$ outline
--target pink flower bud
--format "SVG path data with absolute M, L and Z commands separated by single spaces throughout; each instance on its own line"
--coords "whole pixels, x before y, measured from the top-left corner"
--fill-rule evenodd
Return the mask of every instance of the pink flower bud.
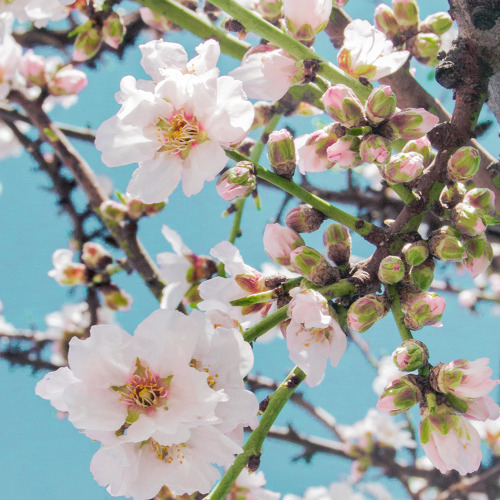
M 78 28 L 78 33 L 74 45 L 73 60 L 79 62 L 87 60 L 96 55 L 100 48 L 102 43 L 102 34 L 100 29 L 98 29 L 93 21 L 91 19 Z
M 489 189 L 485 188 L 473 188 L 464 194 L 463 202 L 474 208 L 477 212 L 483 215 L 490 215 L 494 214 L 495 210 L 495 193 Z
M 407 411 L 422 399 L 422 393 L 418 383 L 418 379 L 412 375 L 407 375 L 392 382 L 383 392 L 378 401 L 376 406 L 378 410 L 388 414 L 395 415 Z
M 100 270 L 104 270 L 107 265 L 111 264 L 113 260 L 111 254 L 101 245 L 97 243 L 91 242 L 85 242 L 82 248 L 82 253 L 81 257 L 86 266 L 93 269 Z
M 45 58 L 34 53 L 32 49 L 29 49 L 21 58 L 19 62 L 19 71 L 29 83 L 39 86 L 42 86 L 46 84 L 45 71 Z
M 323 95 L 321 99 L 325 107 L 326 112 L 335 120 L 339 122 L 346 127 L 354 127 L 360 125 L 365 121 L 364 108 L 361 102 L 351 88 L 343 84 L 338 84 L 329 88 Z
M 286 225 L 298 233 L 310 233 L 316 231 L 321 225 L 325 218 L 323 214 L 309 205 L 305 204 L 293 208 L 286 214 L 285 221 Z
M 392 148 L 389 140 L 381 136 L 375 134 L 371 134 L 364 137 L 360 144 L 359 151 L 361 159 L 365 162 L 369 163 L 384 164 L 391 156 Z
M 216 186 L 217 193 L 226 201 L 231 201 L 237 199 L 242 199 L 247 198 L 256 187 L 256 179 L 254 173 L 254 167 L 253 163 L 246 161 L 240 161 L 221 175 L 218 180 Z
M 48 272 L 48 276 L 54 278 L 59 284 L 71 286 L 82 285 L 87 284 L 87 272 L 84 264 L 72 262 L 73 252 L 68 249 L 57 249 L 52 256 L 52 262 L 55 268 Z
M 449 178 L 453 181 L 466 181 L 472 179 L 479 167 L 480 157 L 478 150 L 472 147 L 461 147 L 449 158 L 447 165 L 447 170 Z
M 305 245 L 304 241 L 300 235 L 288 227 L 280 225 L 276 223 L 270 223 L 266 225 L 263 238 L 264 248 L 268 256 L 279 265 L 282 265 L 290 269 L 295 270 L 295 267 L 291 266 L 290 255 L 292 250 Z
M 392 39 L 395 35 L 399 33 L 400 29 L 393 11 L 390 7 L 384 4 L 379 4 L 375 9 L 374 15 L 375 21 L 375 25 L 377 29 L 383 32 L 388 38 Z
M 366 114 L 368 118 L 372 123 L 377 124 L 391 117 L 394 113 L 396 109 L 396 96 L 392 91 L 390 86 L 383 85 L 375 88 L 368 97 L 366 104 Z
M 388 303 L 385 297 L 372 294 L 368 294 L 358 299 L 352 303 L 348 310 L 347 321 L 348 324 L 351 329 L 357 332 L 363 333 L 373 326 L 378 320 L 383 318 L 388 313 Z
M 449 363 L 440 363 L 431 369 L 432 373 L 429 379 L 434 390 L 447 394 L 452 394 L 460 398 L 476 398 L 486 396 L 500 381 L 490 379 L 493 371 L 489 366 L 489 358 L 481 358 L 474 361 L 468 361 L 464 359 L 457 360 Z
M 405 274 L 405 267 L 403 261 L 399 257 L 393 256 L 387 256 L 381 261 L 378 272 L 378 277 L 381 282 L 387 284 L 393 284 L 398 282 L 402 280 Z
M 429 353 L 427 347 L 421 342 L 414 339 L 406 340 L 393 352 L 393 361 L 398 368 L 403 371 L 413 371 L 427 364 L 429 357 Z
M 118 49 L 122 41 L 126 31 L 126 29 L 120 17 L 116 12 L 112 11 L 104 21 L 103 26 L 102 33 L 104 41 L 106 44 L 115 49 Z
M 400 137 L 406 140 L 410 140 L 417 139 L 428 133 L 438 123 L 439 119 L 438 117 L 422 108 L 408 108 L 393 115 L 389 120 L 389 125 L 391 126 L 396 137 Z
M 77 94 L 83 90 L 87 86 L 88 82 L 87 77 L 84 72 L 74 69 L 72 65 L 68 65 L 58 70 L 51 78 L 48 82 L 48 86 L 49 90 L 52 95 L 70 95 Z
M 414 0 L 393 0 L 392 4 L 392 8 L 398 24 L 402 29 L 401 31 L 406 32 L 410 32 L 418 27 L 419 18 L 418 3 Z
M 425 32 L 429 31 L 434 33 L 437 35 L 441 35 L 448 31 L 451 27 L 453 22 L 450 16 L 447 12 L 438 12 L 428 16 L 421 22 L 420 27 L 420 32 Z
M 408 243 L 403 247 L 402 252 L 405 260 L 409 266 L 417 266 L 421 264 L 426 261 L 429 255 L 428 247 L 426 242 L 421 240 L 413 243 Z
M 434 293 L 423 292 L 418 294 L 409 302 L 407 311 L 404 320 L 405 325 L 412 330 L 417 330 L 425 326 L 438 325 L 444 312 L 446 304 L 445 299 Z
M 337 223 L 333 223 L 328 226 L 323 235 L 323 240 L 327 253 L 328 258 L 337 265 L 342 265 L 348 263 L 350 258 L 352 241 L 348 229 L 342 225 Z
M 132 298 L 129 294 L 122 290 L 117 286 L 113 284 L 99 286 L 99 291 L 102 293 L 107 307 L 112 310 L 125 312 L 130 310 L 133 302 Z
M 421 154 L 423 157 L 423 163 L 425 168 L 431 163 L 435 156 L 432 150 L 431 144 L 427 136 L 423 136 L 418 139 L 410 141 L 408 141 L 401 151 L 401 152 L 405 153 L 414 152 Z
M 306 3 L 302 0 L 283 0 L 283 11 L 288 32 L 291 36 L 305 44 L 310 45 L 314 42 L 315 35 L 324 29 L 329 19 L 332 7 L 332 0 L 310 0 Z
M 448 226 L 444 226 L 434 231 L 429 235 L 428 244 L 430 253 L 441 260 L 458 262 L 462 260 L 465 256 L 464 248 L 460 240 L 461 234 L 455 229 Z
M 486 227 L 481 218 L 481 214 L 472 207 L 464 203 L 459 203 L 452 209 L 450 217 L 455 228 L 459 230 L 461 234 L 469 236 L 476 236 L 483 233 L 485 231 Z
M 337 165 L 345 168 L 359 166 L 362 162 L 359 153 L 360 139 L 356 136 L 344 136 L 339 139 L 327 149 L 328 160 L 335 163 Z
M 290 254 L 290 258 L 297 271 L 314 284 L 317 285 L 322 286 L 336 282 L 340 277 L 339 271 L 330 264 L 325 258 L 325 257 L 316 250 L 310 247 L 303 246 L 293 250 Z
M 288 130 L 283 129 L 278 131 L 273 131 L 269 136 L 267 146 L 268 156 L 271 168 L 276 173 L 289 180 L 291 180 L 294 174 L 296 165 L 296 157 L 294 141 L 292 136 Z
M 441 49 L 441 40 L 439 36 L 433 33 L 418 33 L 412 40 L 409 47 L 411 53 L 420 63 L 435 67 L 439 62 L 437 56 Z
M 484 272 L 489 266 L 493 258 L 493 250 L 491 245 L 487 240 L 484 234 L 481 235 L 474 238 L 466 239 L 464 242 L 465 252 L 466 250 L 466 256 L 463 262 L 467 271 L 471 274 L 472 278 L 476 278 L 480 274 Z
M 423 173 L 423 157 L 418 153 L 411 152 L 409 153 L 399 153 L 391 157 L 390 161 L 386 164 L 381 166 L 381 173 L 385 180 L 391 184 L 411 182 L 412 181 L 419 178 Z

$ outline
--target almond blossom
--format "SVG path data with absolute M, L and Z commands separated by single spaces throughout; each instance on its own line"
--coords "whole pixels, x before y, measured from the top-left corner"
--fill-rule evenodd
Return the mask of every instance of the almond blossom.
M 188 197 L 201 191 L 205 181 L 213 180 L 226 164 L 224 147 L 238 142 L 245 137 L 253 121 L 253 107 L 246 99 L 240 82 L 228 76 L 217 77 L 218 72 L 213 66 L 213 40 L 199 46 L 200 61 L 195 62 L 196 58 L 189 62 L 177 44 L 153 42 L 140 46 L 143 56 L 141 64 L 154 81 L 137 80 L 131 76 L 123 77 L 119 91 L 115 97 L 121 108 L 116 115 L 102 123 L 96 134 L 96 146 L 102 153 L 102 162 L 111 167 L 137 162 L 140 166 L 134 173 L 127 189 L 128 194 L 146 203 L 166 201 L 181 180 L 184 193 Z
M 329 308 L 327 300 L 318 292 L 308 289 L 304 289 L 296 293 L 289 305 L 288 311 L 289 321 L 283 324 L 282 330 L 287 342 L 290 359 L 300 367 L 307 376 L 305 381 L 311 387 L 318 385 L 323 379 L 328 358 L 332 366 L 337 366 L 347 346 L 347 339 L 336 319 L 335 312 Z
M 348 24 L 344 31 L 344 43 L 337 57 L 339 65 L 342 69 L 352 76 L 357 78 L 362 77 L 366 78 L 370 81 L 377 80 L 398 70 L 406 61 L 410 54 L 407 50 L 393 52 L 393 45 L 391 41 L 387 40 L 384 34 L 376 29 L 367 21 L 357 19 Z

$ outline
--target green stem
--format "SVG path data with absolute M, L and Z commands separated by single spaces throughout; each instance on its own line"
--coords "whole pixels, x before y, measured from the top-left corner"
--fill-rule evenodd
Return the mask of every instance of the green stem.
M 230 301 L 231 306 L 242 306 L 251 305 L 268 302 L 276 298 L 276 294 L 273 289 L 268 291 L 254 294 L 244 297 Z
M 370 237 L 383 230 L 367 222 L 362 220 L 335 207 L 316 195 L 314 195 L 294 182 L 286 179 L 270 171 L 258 164 L 254 163 L 255 165 L 257 176 L 280 188 L 286 192 L 307 203 L 325 215 L 326 217 L 341 223 L 369 241 L 371 241 Z M 236 161 L 248 160 L 246 157 L 235 151 L 226 150 L 226 155 Z
M 295 367 L 278 388 L 269 398 L 269 403 L 261 418 L 259 425 L 251 434 L 243 448 L 243 453 L 237 456 L 232 466 L 228 469 L 215 489 L 205 498 L 212 500 L 221 500 L 226 498 L 233 484 L 243 469 L 252 457 L 260 458 L 262 451 L 262 445 L 268 433 L 279 414 L 298 386 L 306 377 L 305 373 L 299 368 Z
M 241 60 L 245 53 L 251 46 L 247 43 L 239 40 L 225 30 L 216 26 L 207 19 L 205 19 L 195 12 L 172 0 L 137 0 L 138 3 L 149 8 L 156 13 L 164 16 L 180 27 L 189 31 L 195 34 L 202 39 L 216 38 L 218 41 L 223 52 L 237 59 Z
M 403 184 L 389 184 L 390 188 L 396 193 L 405 204 L 410 205 L 419 198 L 414 194 L 412 190 Z
M 398 292 L 394 285 L 388 285 L 387 288 L 392 298 L 391 303 L 391 310 L 395 319 L 400 335 L 403 341 L 405 340 L 414 339 L 409 329 L 405 326 L 404 321 L 404 314 L 402 310 Z
M 347 279 L 343 279 L 339 281 L 339 282 L 316 289 L 320 293 L 326 298 L 330 299 L 330 298 L 347 296 L 352 294 L 356 289 L 355 285 Z
M 334 84 L 342 83 L 350 87 L 358 96 L 361 100 L 366 100 L 372 89 L 371 85 L 364 85 L 335 66 L 311 49 L 305 46 L 256 14 L 249 11 L 240 5 L 234 0 L 215 0 L 210 2 L 222 9 L 235 19 L 244 25 L 247 31 L 252 32 L 264 38 L 274 45 L 283 49 L 290 55 L 298 60 L 310 60 L 314 59 L 320 61 L 320 67 L 317 73 L 324 77 Z
M 255 340 L 262 335 L 288 318 L 287 312 L 288 308 L 288 305 L 285 305 L 273 313 L 267 316 L 257 324 L 249 328 L 245 331 L 243 336 L 245 341 L 250 342 Z

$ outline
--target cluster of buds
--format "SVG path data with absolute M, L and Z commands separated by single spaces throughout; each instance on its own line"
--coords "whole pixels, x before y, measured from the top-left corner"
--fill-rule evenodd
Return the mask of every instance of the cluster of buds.
M 313 166 L 308 166 L 303 156 L 310 151 L 306 151 L 306 147 L 314 146 L 314 152 L 319 156 L 326 157 L 329 163 L 322 162 L 323 170 L 335 164 L 343 168 L 358 166 L 365 162 L 378 164 L 382 174 L 388 183 L 400 183 L 411 182 L 419 178 L 432 159 L 432 154 L 429 142 L 424 136 L 437 124 L 438 118 L 425 110 L 409 108 L 396 113 L 396 97 L 389 86 L 381 86 L 374 89 L 364 105 L 350 88 L 342 84 L 338 84 L 329 88 L 322 96 L 322 101 L 328 114 L 339 123 L 327 136 L 324 132 L 307 139 L 306 143 L 299 148 L 299 168 L 301 172 L 321 170 Z M 392 141 L 401 138 L 412 142 L 403 152 L 391 157 L 392 149 L 391 145 Z
M 50 94 L 55 96 L 70 95 L 78 94 L 86 87 L 88 82 L 85 73 L 75 68 L 71 65 L 63 65 L 58 58 L 52 58 L 46 59 L 42 56 L 35 54 L 31 48 L 21 58 L 19 64 L 19 71 L 26 81 L 28 86 L 36 86 L 47 89 Z
M 79 62 L 88 60 L 96 55 L 104 42 L 113 49 L 118 49 L 122 41 L 125 34 L 126 28 L 120 16 L 116 12 L 112 11 L 99 23 L 91 19 L 74 30 L 72 34 L 76 35 L 74 46 L 73 59 Z
M 103 217 L 121 224 L 128 220 L 135 221 L 143 217 L 153 216 L 161 211 L 165 206 L 165 202 L 146 204 L 139 200 L 133 198 L 129 195 L 124 196 L 118 193 L 117 194 L 120 201 L 108 200 L 102 203 L 100 207 L 100 211 Z
M 419 21 L 419 13 L 417 0 L 393 0 L 392 8 L 384 4 L 378 5 L 375 10 L 375 23 L 378 29 L 384 33 L 400 49 L 406 48 L 419 62 L 435 67 L 438 63 L 437 55 L 441 49 L 441 36 L 451 28 L 452 20 L 449 14 L 445 12 L 439 12 L 428 16 L 423 21 Z
M 83 243 L 81 254 L 81 263 L 73 262 L 74 252 L 68 249 L 59 249 L 55 251 L 52 257 L 54 268 L 48 272 L 49 276 L 55 279 L 59 284 L 69 286 L 83 285 L 89 287 L 94 287 L 101 293 L 108 308 L 119 311 L 126 311 L 130 309 L 132 302 L 132 297 L 111 281 L 111 276 L 122 269 L 120 266 L 114 265 L 114 261 L 111 255 L 102 245 L 92 242 Z

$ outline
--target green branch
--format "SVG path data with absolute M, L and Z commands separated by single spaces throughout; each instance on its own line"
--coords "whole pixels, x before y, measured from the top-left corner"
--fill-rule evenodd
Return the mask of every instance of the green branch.
M 228 469 L 215 489 L 205 498 L 212 500 L 221 500 L 226 498 L 233 484 L 250 459 L 255 457 L 258 461 L 262 452 L 262 446 L 265 439 L 272 426 L 279 414 L 298 386 L 306 377 L 305 373 L 299 368 L 295 367 L 278 388 L 269 398 L 269 403 L 261 418 L 259 425 L 251 434 L 243 448 L 243 453 L 237 456 L 232 466 Z
M 255 340 L 262 335 L 288 318 L 287 312 L 288 308 L 288 305 L 282 307 L 273 313 L 266 316 L 265 318 L 255 325 L 249 328 L 245 331 L 243 336 L 245 341 L 250 342 Z
M 413 338 L 411 332 L 404 323 L 404 314 L 401 307 L 401 304 L 398 292 L 394 285 L 388 285 L 387 288 L 391 297 L 391 309 L 399 331 L 401 337 L 403 341 L 408 340 Z

